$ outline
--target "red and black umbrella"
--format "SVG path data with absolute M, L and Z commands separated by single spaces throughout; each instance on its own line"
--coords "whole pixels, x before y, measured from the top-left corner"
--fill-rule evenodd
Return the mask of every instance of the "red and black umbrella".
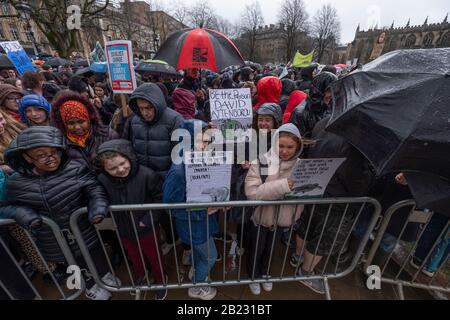
M 154 59 L 166 61 L 169 64 L 179 70 L 190 68 L 195 68 L 206 69 L 217 72 L 229 66 L 238 65 L 244 65 L 244 61 L 239 51 L 232 41 L 223 34 L 213 30 L 200 28 L 194 29 L 186 29 L 173 33 L 164 43 L 156 54 Z

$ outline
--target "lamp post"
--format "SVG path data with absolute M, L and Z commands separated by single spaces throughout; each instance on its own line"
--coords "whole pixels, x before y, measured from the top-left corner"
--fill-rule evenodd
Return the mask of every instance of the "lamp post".
M 39 53 L 38 45 L 35 38 L 30 21 L 31 13 L 33 9 L 32 8 L 29 4 L 22 2 L 15 6 L 16 8 L 20 13 L 22 18 L 26 19 L 27 25 L 26 23 L 27 32 L 30 35 L 33 48 L 36 57 L 37 57 Z

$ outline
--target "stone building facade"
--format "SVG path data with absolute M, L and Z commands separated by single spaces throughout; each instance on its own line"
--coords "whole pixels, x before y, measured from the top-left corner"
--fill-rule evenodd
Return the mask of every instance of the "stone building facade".
M 376 29 L 365 31 L 361 31 L 359 27 L 356 30 L 355 39 L 347 47 L 346 54 L 335 55 L 335 63 L 355 62 L 363 64 L 367 63 L 388 52 L 400 49 L 420 49 L 446 47 L 450 47 L 450 25 L 447 15 L 441 23 L 428 23 L 428 17 L 422 25 L 411 26 L 409 22 L 405 27 L 394 27 L 394 23 L 388 28 Z
M 161 43 L 173 32 L 188 27 L 183 24 L 168 14 L 162 11 L 153 11 L 148 3 L 144 1 L 126 1 L 124 2 L 110 3 L 107 8 L 96 16 L 91 18 L 83 24 L 77 36 L 77 52 L 87 57 L 98 41 L 103 45 L 105 41 L 126 39 L 133 41 L 133 52 L 149 59 L 158 50 Z M 55 53 L 48 41 L 33 21 L 23 16 L 14 17 L 17 13 L 13 6 L 4 0 L 0 0 L 0 16 L 4 16 L 0 20 L 0 41 L 9 41 L 18 40 L 30 56 L 34 56 L 35 50 L 39 53 Z
M 1 18 L 0 19 L 0 42 L 5 41 L 19 41 L 26 52 L 31 56 L 35 56 L 35 50 L 39 53 L 43 52 L 52 53 L 51 48 L 47 40 L 37 27 L 32 20 L 25 18 L 27 17 L 16 18 L 11 16 L 17 15 L 17 11 L 10 4 L 5 1 L 0 0 L 0 15 L 6 16 Z
M 263 63 L 261 64 L 272 63 L 277 64 L 286 63 L 294 57 L 286 57 L 286 35 L 285 26 L 281 24 L 276 25 L 272 24 L 270 25 L 261 26 L 257 29 L 254 57 L 254 62 Z M 302 32 L 298 34 L 295 48 L 304 54 L 311 52 L 312 48 L 312 40 L 304 33 Z M 249 59 L 249 45 L 248 34 L 244 34 L 239 38 L 234 40 L 245 59 Z

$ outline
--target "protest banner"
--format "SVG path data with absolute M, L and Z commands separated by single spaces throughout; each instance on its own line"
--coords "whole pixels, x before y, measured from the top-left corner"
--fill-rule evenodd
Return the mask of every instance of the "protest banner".
M 232 152 L 214 152 L 216 153 L 197 151 L 185 153 L 185 163 L 186 191 L 187 189 L 186 199 L 188 203 L 193 203 L 198 202 L 202 203 L 209 202 L 220 202 L 229 201 L 230 195 L 232 156 Z
M 292 66 L 296 68 L 304 68 L 310 66 L 312 62 L 314 54 L 314 49 L 312 52 L 306 55 L 302 55 L 301 53 L 297 51 L 294 57 L 293 61 Z
M 23 48 L 18 41 L 8 41 L 4 42 L 0 42 L 0 45 L 4 50 L 8 57 L 14 65 L 17 71 L 21 76 L 27 71 L 35 72 L 36 70 L 35 66 L 32 63 L 30 59 Z
M 131 41 L 119 40 L 115 41 L 106 42 L 105 49 L 106 47 L 106 54 L 108 65 L 108 70 L 113 92 L 116 93 L 131 94 L 136 88 L 136 78 L 133 65 L 133 58 L 132 45 Z
M 251 141 L 252 131 L 253 112 L 252 107 L 251 92 L 249 88 L 244 88 L 242 89 L 213 89 L 209 90 L 210 98 L 210 104 L 211 120 L 223 134 L 225 142 L 242 142 Z
M 328 184 L 338 168 L 345 160 L 345 158 L 331 158 L 329 159 L 301 159 L 296 165 L 290 178 L 294 182 L 294 186 L 292 190 L 288 195 L 288 197 L 302 198 L 305 197 L 319 197 L 323 195 Z

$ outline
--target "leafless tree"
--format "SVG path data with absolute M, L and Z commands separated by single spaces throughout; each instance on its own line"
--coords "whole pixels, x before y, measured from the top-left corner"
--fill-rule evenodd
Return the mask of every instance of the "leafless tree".
M 340 38 L 341 27 L 339 19 L 336 8 L 328 4 L 322 7 L 314 16 L 312 29 L 313 31 L 313 36 L 315 39 L 315 46 L 317 57 L 319 64 L 323 59 L 328 50 L 332 50 L 337 43 L 339 42 Z
M 285 0 L 281 7 L 279 14 L 279 23 L 285 26 L 285 31 L 284 36 L 286 44 L 286 61 L 292 59 L 295 53 L 296 49 L 298 49 L 297 45 L 300 36 L 302 32 L 306 32 L 308 27 L 308 20 L 309 16 L 306 10 L 303 0 Z
M 214 15 L 213 20 L 210 27 L 213 29 L 218 31 L 226 35 L 227 37 L 232 38 L 236 37 L 238 35 L 236 32 L 236 27 L 228 20 L 217 15 Z
M 196 4 L 189 8 L 188 12 L 190 17 L 189 21 L 191 26 L 193 27 L 214 28 L 214 24 L 216 19 L 216 16 L 214 10 L 210 5 L 209 1 L 203 1 L 203 0 L 196 3 Z
M 97 16 L 103 12 L 111 1 L 105 0 L 100 4 L 95 0 L 87 0 L 74 2 L 55 0 L 24 1 L 18 0 L 5 0 L 10 4 L 19 12 L 25 12 L 47 39 L 52 47 L 59 52 L 60 55 L 68 58 L 72 51 L 79 48 L 78 38 L 79 30 L 75 29 L 69 30 L 67 27 L 67 22 L 71 14 L 67 13 L 69 5 L 78 4 L 80 7 L 80 12 L 81 26 L 90 19 Z
M 181 1 L 174 1 L 169 11 L 174 18 L 183 24 L 188 24 L 189 10 L 189 8 Z
M 251 61 L 253 61 L 255 57 L 255 52 L 256 42 L 258 27 L 264 25 L 264 19 L 259 2 L 256 1 L 249 5 L 246 5 L 245 10 L 241 18 L 242 24 L 242 32 L 244 36 L 248 39 L 248 56 Z

